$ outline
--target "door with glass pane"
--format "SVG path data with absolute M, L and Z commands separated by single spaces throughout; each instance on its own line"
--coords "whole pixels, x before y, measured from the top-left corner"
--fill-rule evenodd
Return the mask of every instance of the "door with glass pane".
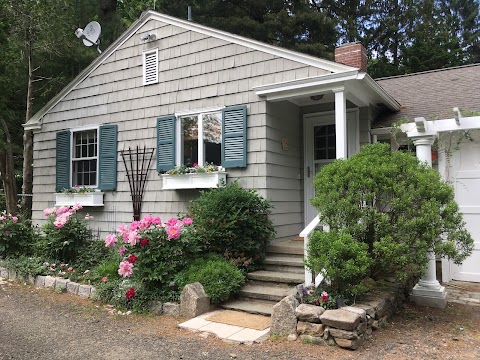
M 307 115 L 304 118 L 305 161 L 304 174 L 304 200 L 305 204 L 304 208 L 305 214 L 305 227 L 317 214 L 316 209 L 311 205 L 310 201 L 314 196 L 313 180 L 322 167 L 332 162 L 336 159 L 336 137 L 334 119 L 335 113 L 327 113 Z M 359 148 L 358 115 L 358 110 L 347 111 L 347 137 L 348 155 L 358 152 Z

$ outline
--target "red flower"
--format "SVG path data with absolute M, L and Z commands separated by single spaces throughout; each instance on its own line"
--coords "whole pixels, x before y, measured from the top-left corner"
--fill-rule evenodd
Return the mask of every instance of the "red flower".
M 127 300 L 131 300 L 131 299 L 135 298 L 135 290 L 133 287 L 127 290 L 125 295 Z
M 138 260 L 138 256 L 137 258 L 134 254 L 130 254 L 132 255 L 129 255 L 127 259 L 129 263 L 130 262 L 132 264 L 133 264 Z
M 145 247 L 147 244 L 148 246 L 149 240 L 145 238 L 141 240 L 140 243 L 140 247 Z

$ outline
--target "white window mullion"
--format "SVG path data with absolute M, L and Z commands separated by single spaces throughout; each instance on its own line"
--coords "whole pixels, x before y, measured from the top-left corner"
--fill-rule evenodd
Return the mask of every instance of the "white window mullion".
M 203 121 L 203 114 L 199 114 L 201 115 L 198 115 L 198 165 L 203 167 L 204 163 L 204 157 L 205 151 L 204 146 Z
M 179 167 L 183 164 L 183 136 L 182 121 L 180 117 L 176 117 L 175 125 L 176 127 L 176 134 L 175 139 L 176 143 L 175 148 L 176 153 L 175 156 L 175 165 Z

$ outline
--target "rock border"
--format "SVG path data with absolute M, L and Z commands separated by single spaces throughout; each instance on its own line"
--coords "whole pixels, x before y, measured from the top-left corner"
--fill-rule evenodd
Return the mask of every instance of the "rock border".
M 374 330 L 379 330 L 389 317 L 395 313 L 398 307 L 405 299 L 403 287 L 398 284 L 391 283 L 381 290 L 375 290 L 368 294 L 360 301 L 352 305 L 333 310 L 327 310 L 318 306 L 306 304 L 300 304 L 294 295 L 287 296 L 273 307 L 271 335 L 286 336 L 289 341 L 294 341 L 298 339 L 306 343 L 320 345 L 336 345 L 343 348 L 354 350 L 360 347 L 364 340 L 369 338 Z

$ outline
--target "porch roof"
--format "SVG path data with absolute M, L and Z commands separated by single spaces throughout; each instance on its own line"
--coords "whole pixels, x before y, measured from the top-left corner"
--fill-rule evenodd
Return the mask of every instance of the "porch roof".
M 393 111 L 400 111 L 400 104 L 372 79 L 368 74 L 357 69 L 338 73 L 334 73 L 318 76 L 258 86 L 253 88 L 257 95 L 263 97 L 268 101 L 278 101 L 287 100 L 300 105 L 313 96 L 323 95 L 327 95 L 340 88 L 344 88 L 349 100 L 358 106 L 366 106 L 373 105 L 381 108 L 385 107 Z M 333 101 L 333 94 L 331 99 L 327 96 L 323 102 Z

